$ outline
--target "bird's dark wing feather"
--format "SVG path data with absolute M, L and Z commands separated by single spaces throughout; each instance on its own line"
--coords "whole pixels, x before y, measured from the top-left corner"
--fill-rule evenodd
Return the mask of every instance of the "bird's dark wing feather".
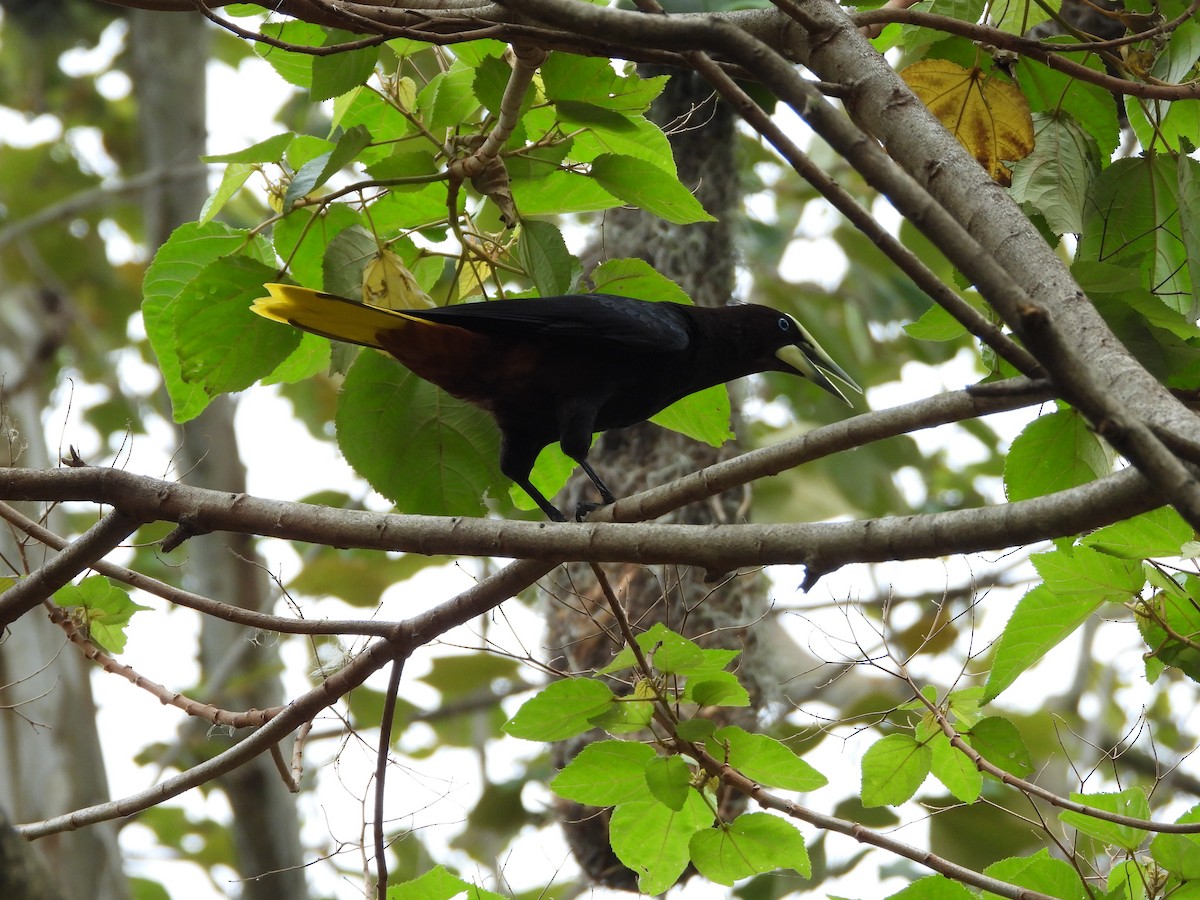
M 686 307 L 667 302 L 647 302 L 609 295 L 596 294 L 471 303 L 425 310 L 406 310 L 405 314 L 435 322 L 464 328 L 479 333 L 523 339 L 575 339 L 602 342 L 632 350 L 652 352 L 673 352 L 687 349 L 690 338 L 686 323 Z

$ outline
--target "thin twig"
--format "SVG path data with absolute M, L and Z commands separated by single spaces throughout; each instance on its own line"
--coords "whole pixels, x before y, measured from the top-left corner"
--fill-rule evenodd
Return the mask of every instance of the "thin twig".
M 261 710 L 252 709 L 241 712 L 227 710 L 197 701 L 141 675 L 133 667 L 119 662 L 95 644 L 76 624 L 62 607 L 47 598 L 43 604 L 51 621 L 63 630 L 72 644 L 79 648 L 84 657 L 99 665 L 104 671 L 122 677 L 136 687 L 146 691 L 165 705 L 174 707 L 193 717 L 200 718 L 217 726 L 237 728 L 260 726 L 278 714 L 284 708 L 279 706 Z
M 983 757 L 967 742 L 950 722 L 943 709 L 926 698 L 912 679 L 905 676 L 913 690 L 914 697 L 932 714 L 951 745 L 963 753 L 979 770 L 1026 794 L 1042 800 L 1058 808 L 1079 813 L 1097 819 L 1123 826 L 1157 833 L 1188 834 L 1200 833 L 1200 823 L 1163 823 L 1110 812 L 1086 805 L 1060 796 L 1034 783 L 1018 777 L 995 765 Z
M 387 900 L 388 873 L 384 832 L 385 802 L 385 786 L 391 739 L 398 690 L 407 656 L 398 656 L 391 661 L 391 670 L 385 696 L 380 727 L 375 778 L 375 801 L 373 830 L 377 879 L 376 888 L 378 900 Z

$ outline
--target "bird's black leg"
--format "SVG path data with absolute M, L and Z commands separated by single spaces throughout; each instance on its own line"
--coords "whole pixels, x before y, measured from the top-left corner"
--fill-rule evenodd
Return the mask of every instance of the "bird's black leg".
M 606 505 L 616 503 L 616 498 L 599 477 L 595 471 L 585 459 L 576 460 L 593 483 L 602 497 L 602 503 L 580 502 L 576 508 L 576 520 L 581 521 L 592 511 Z
M 578 460 L 580 466 L 596 487 L 600 494 L 604 504 L 611 504 L 616 502 L 616 498 L 603 482 L 595 471 L 585 459 Z
M 522 488 L 535 502 L 547 516 L 551 520 L 557 522 L 567 522 L 567 517 L 556 507 L 527 479 L 522 480 L 514 479 L 518 486 Z

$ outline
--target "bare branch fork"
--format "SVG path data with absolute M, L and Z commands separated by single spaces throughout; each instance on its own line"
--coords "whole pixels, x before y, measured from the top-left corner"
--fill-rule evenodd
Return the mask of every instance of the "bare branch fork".
M 29 840 L 135 814 L 234 770 L 282 741 L 290 734 L 311 722 L 319 713 L 365 681 L 371 674 L 394 662 L 406 660 L 416 648 L 457 626 L 466 624 L 528 587 L 552 569 L 554 564 L 533 560 L 513 563 L 432 610 L 396 625 L 388 637 L 376 639 L 347 665 L 281 709 L 279 713 L 228 750 L 149 789 L 121 799 L 81 809 L 43 821 L 18 826 L 17 831 Z

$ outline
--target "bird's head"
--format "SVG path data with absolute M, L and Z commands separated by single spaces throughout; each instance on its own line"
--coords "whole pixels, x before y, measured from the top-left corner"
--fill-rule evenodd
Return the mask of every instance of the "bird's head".
M 812 382 L 850 405 L 850 401 L 846 394 L 830 376 L 856 392 L 862 393 L 862 389 L 829 355 L 794 316 L 764 307 L 747 306 L 742 308 L 763 311 L 755 314 L 755 331 L 765 343 L 767 352 L 762 359 L 763 371 L 780 371 L 798 375 Z

